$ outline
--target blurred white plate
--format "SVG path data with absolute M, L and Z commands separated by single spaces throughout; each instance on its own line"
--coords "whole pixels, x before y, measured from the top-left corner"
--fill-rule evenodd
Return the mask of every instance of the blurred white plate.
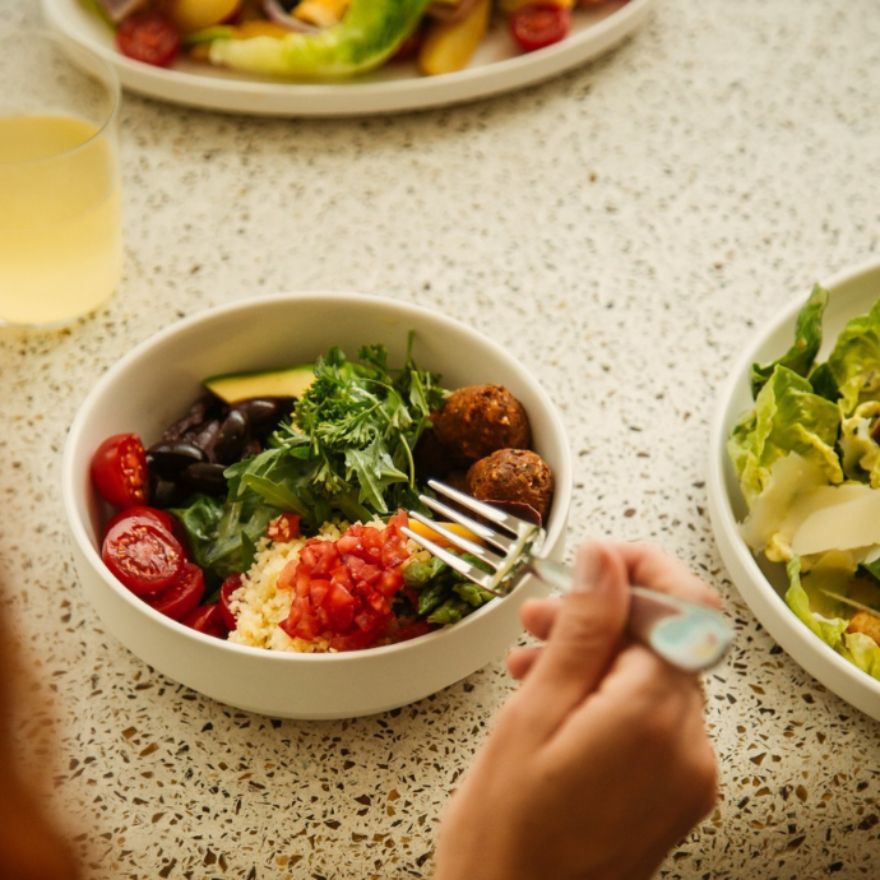
M 792 344 L 796 317 L 810 292 L 804 289 L 786 309 L 770 322 L 764 334 L 739 360 L 722 395 L 711 433 L 708 490 L 711 520 L 722 558 L 741 595 L 767 631 L 794 660 L 830 690 L 871 717 L 880 720 L 880 682 L 846 660 L 811 632 L 785 604 L 783 596 L 787 583 L 783 566 L 756 561 L 740 534 L 736 523 L 745 516 L 746 509 L 733 468 L 726 452 L 726 441 L 737 418 L 752 406 L 749 375 L 752 362 L 767 363 L 780 356 Z M 840 332 L 850 318 L 867 312 L 880 296 L 880 260 L 838 274 L 823 283 L 831 293 L 823 322 L 823 345 L 819 359 L 826 357 Z
M 90 49 L 115 66 L 124 87 L 145 95 L 181 104 L 259 115 L 320 116 L 364 115 L 427 108 L 484 97 L 535 83 L 590 60 L 618 44 L 644 20 L 654 0 L 629 0 L 627 4 L 611 3 L 607 8 L 577 11 L 572 35 L 559 43 L 533 53 L 519 54 L 504 27 L 495 27 L 482 43 L 470 66 L 461 72 L 433 77 L 421 77 L 412 64 L 391 64 L 367 76 L 338 83 L 298 83 L 244 76 L 183 59 L 170 70 L 143 64 L 121 55 L 115 47 L 112 33 L 100 19 L 75 0 L 42 0 L 46 23 L 76 43 Z

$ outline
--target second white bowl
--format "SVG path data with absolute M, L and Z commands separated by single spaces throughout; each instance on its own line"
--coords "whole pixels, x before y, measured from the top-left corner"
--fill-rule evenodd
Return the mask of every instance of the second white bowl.
M 768 327 L 764 333 L 739 360 L 723 393 L 711 431 L 708 489 L 710 516 L 722 558 L 736 586 L 755 615 L 781 647 L 808 672 L 836 694 L 873 718 L 880 720 L 880 682 L 845 659 L 811 632 L 791 611 L 782 598 L 787 583 L 784 566 L 757 562 L 739 532 L 738 523 L 745 517 L 746 509 L 735 473 L 726 450 L 727 438 L 740 415 L 751 408 L 750 371 L 752 363 L 768 363 L 780 356 L 792 343 L 797 315 L 805 303 L 808 291 L 803 291 Z M 880 295 L 880 262 L 875 262 L 838 274 L 823 284 L 831 294 L 823 323 L 823 347 L 818 358 L 824 359 L 846 322 L 851 318 L 868 311 Z

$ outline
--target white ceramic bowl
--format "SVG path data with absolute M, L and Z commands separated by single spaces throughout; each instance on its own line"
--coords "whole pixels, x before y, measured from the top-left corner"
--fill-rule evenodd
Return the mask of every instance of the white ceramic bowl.
M 462 324 L 420 307 L 388 299 L 350 294 L 307 294 L 257 298 L 213 310 L 175 324 L 139 345 L 105 374 L 85 400 L 71 428 L 64 453 L 63 492 L 80 582 L 107 629 L 136 655 L 166 675 L 226 704 L 274 716 L 317 719 L 349 717 L 379 712 L 423 698 L 459 680 L 503 654 L 521 631 L 517 613 L 523 599 L 545 592 L 535 578 L 525 578 L 507 598 L 493 600 L 458 624 L 406 642 L 362 651 L 323 655 L 288 654 L 236 645 L 198 633 L 159 614 L 124 588 L 107 570 L 100 557 L 99 506 L 89 481 L 89 457 L 104 438 L 118 432 L 138 432 L 149 444 L 198 397 L 202 378 L 220 373 L 282 366 L 310 361 L 335 344 L 353 356 L 362 343 L 384 342 L 393 364 L 404 359 L 408 330 L 416 333 L 415 352 L 419 365 L 440 373 L 446 388 L 485 382 L 504 384 L 523 403 L 532 423 L 535 447 L 553 468 L 557 486 L 547 530 L 547 555 L 561 556 L 572 484 L 570 452 L 564 426 L 551 400 L 525 368 L 498 345 Z
M 124 88 L 161 100 L 224 111 L 257 115 L 326 116 L 381 114 L 441 106 L 490 96 L 537 83 L 601 55 L 621 42 L 647 19 L 655 0 L 630 0 L 624 5 L 615 4 L 577 10 L 569 37 L 537 52 L 519 53 L 502 23 L 491 29 L 464 70 L 438 76 L 419 76 L 413 64 L 388 64 L 373 73 L 334 83 L 288 82 L 276 79 L 258 78 L 181 58 L 171 69 L 144 64 L 123 56 L 116 48 L 112 31 L 81 0 L 41 0 L 45 21 L 72 43 L 85 48 L 115 66 Z
M 784 567 L 755 559 L 739 533 L 737 522 L 742 520 L 746 511 L 734 470 L 726 452 L 727 439 L 737 418 L 752 406 L 749 379 L 751 363 L 768 363 L 788 349 L 794 337 L 795 319 L 810 292 L 805 290 L 771 323 L 752 348 L 745 352 L 733 370 L 731 379 L 723 392 L 711 433 L 708 485 L 710 515 L 722 558 L 745 601 L 769 633 L 794 660 L 830 690 L 873 718 L 880 720 L 880 682 L 854 666 L 816 636 L 793 614 L 782 598 L 786 585 Z M 823 324 L 823 345 L 819 358 L 824 360 L 845 323 L 853 316 L 867 312 L 880 296 L 880 261 L 876 261 L 836 275 L 824 283 L 831 293 Z

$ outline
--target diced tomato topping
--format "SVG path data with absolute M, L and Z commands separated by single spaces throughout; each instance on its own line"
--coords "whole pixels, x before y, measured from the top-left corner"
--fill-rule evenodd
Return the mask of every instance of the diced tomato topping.
M 359 524 L 353 525 L 336 541 L 315 538 L 308 541 L 300 552 L 299 559 L 288 563 L 278 576 L 277 587 L 293 591 L 291 611 L 280 627 L 290 636 L 311 641 L 323 637 L 335 650 L 352 650 L 369 647 L 382 638 L 396 637 L 392 602 L 403 587 L 402 565 L 409 555 L 401 528 L 407 521 L 407 514 L 403 510 L 391 518 L 385 529 Z
M 301 518 L 298 514 L 284 513 L 270 522 L 267 531 L 267 536 L 270 540 L 278 542 L 289 542 L 300 536 L 300 524 Z

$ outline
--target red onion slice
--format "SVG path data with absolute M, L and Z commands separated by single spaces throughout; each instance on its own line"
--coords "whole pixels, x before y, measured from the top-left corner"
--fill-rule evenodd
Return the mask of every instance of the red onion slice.
M 275 23 L 294 32 L 312 34 L 320 32 L 321 28 L 316 27 L 305 22 L 291 15 L 285 11 L 278 0 L 263 0 L 263 9 L 268 18 Z
M 445 3 L 436 1 L 431 3 L 427 7 L 425 14 L 435 19 L 446 22 L 455 22 L 465 17 L 476 4 L 479 0 L 461 0 L 456 4 Z

